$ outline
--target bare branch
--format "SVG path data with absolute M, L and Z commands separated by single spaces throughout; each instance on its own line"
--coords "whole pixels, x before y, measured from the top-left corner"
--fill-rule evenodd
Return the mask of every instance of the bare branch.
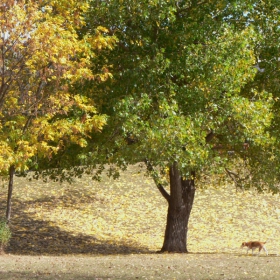
M 149 172 L 149 173 L 153 179 L 158 189 L 164 198 L 168 201 L 170 200 L 170 195 L 165 189 L 161 183 L 159 181 L 158 174 L 156 172 L 148 159 L 145 159 L 145 163 Z
M 205 141 L 206 139 L 206 143 L 208 143 L 214 138 L 214 134 L 212 130 L 207 134 Z
M 225 168 L 225 170 L 226 172 L 233 181 L 236 187 L 236 191 L 238 187 L 239 188 L 243 189 L 242 180 L 242 178 L 240 178 L 239 174 L 236 173 L 232 171 L 227 168 Z

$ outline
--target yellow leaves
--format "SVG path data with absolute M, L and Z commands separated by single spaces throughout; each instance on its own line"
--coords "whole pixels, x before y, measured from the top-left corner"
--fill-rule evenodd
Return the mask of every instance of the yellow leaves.
M 89 5 L 88 1 L 84 1 L 84 0 L 80 1 L 68 0 L 59 0 L 61 1 L 54 0 L 50 0 L 52 1 L 48 1 L 48 5 L 53 8 L 48 10 L 50 13 L 54 13 L 54 11 L 60 14 L 66 21 L 71 23 L 71 24 L 75 23 L 79 28 L 84 23 L 81 14 L 87 11 L 89 7 Z
M 0 151 L 1 149 L 0 158 L 0 170 L 4 171 L 9 169 L 10 165 L 15 165 L 16 169 L 21 170 L 25 170 L 28 168 L 26 164 L 27 160 L 31 157 L 36 153 L 36 149 L 30 146 L 29 142 L 23 140 L 19 140 L 16 144 L 17 149 L 14 151 L 7 142 L 1 141 L 0 144 Z
M 16 93 L 12 92 L 11 91 L 11 95 L 6 99 L 6 104 L 5 104 L 7 108 L 16 108 L 14 107 L 18 106 L 18 99 L 13 95 Z
M 258 195 L 252 191 L 248 192 L 236 192 L 235 189 L 229 186 L 225 186 L 222 190 L 218 190 L 211 188 L 197 192 L 195 201 L 190 220 L 189 229 L 189 247 L 191 251 L 208 252 L 217 252 L 242 253 L 239 248 L 242 241 L 255 239 L 264 241 L 271 238 L 275 238 L 275 232 L 279 227 L 278 222 L 275 216 L 275 203 L 278 198 L 269 194 Z M 277 252 L 280 248 L 274 246 L 268 250 L 272 253 Z
M 11 26 L 6 26 L 10 41 L 16 40 L 23 35 L 23 39 L 19 40 L 15 46 L 22 50 L 23 52 L 32 54 L 25 60 L 25 65 L 28 66 L 33 73 L 37 75 L 37 71 L 44 68 L 51 63 L 53 67 L 48 69 L 48 73 L 57 73 L 51 76 L 52 78 L 46 76 L 47 72 L 44 70 L 44 78 L 49 81 L 58 77 L 74 82 L 82 78 L 90 79 L 94 77 L 89 68 L 92 65 L 90 59 L 93 55 L 92 48 L 99 49 L 104 48 L 112 48 L 117 39 L 109 36 L 104 37 L 102 34 L 109 32 L 105 27 L 98 27 L 96 36 L 86 36 L 82 39 L 78 39 L 76 31 L 77 25 L 76 19 L 81 19 L 81 13 L 87 9 L 88 5 L 87 1 L 82 1 L 78 3 L 66 3 L 54 1 L 50 1 L 46 7 L 41 8 L 36 5 L 36 1 L 31 1 L 23 7 L 19 4 L 15 4 L 9 11 L 13 18 Z M 88 47 L 92 42 L 92 47 Z
M 36 150 L 32 149 L 32 147 L 30 147 L 29 142 L 30 141 L 27 141 L 21 140 L 17 142 L 17 150 L 21 152 L 25 159 L 26 160 L 31 157 L 36 153 Z
M 92 35 L 88 37 L 86 37 L 87 41 L 91 46 L 93 49 L 100 50 L 104 48 L 112 49 L 118 41 L 117 37 L 113 36 L 104 36 L 104 34 L 108 33 L 108 29 L 104 28 L 106 27 L 98 26 L 95 30 L 95 35 Z
M 99 132 L 101 131 L 106 124 L 107 118 L 105 115 L 98 115 L 96 116 L 87 118 L 86 122 L 85 123 L 85 131 L 89 132 L 93 130 Z
M 91 131 L 101 131 L 106 122 L 106 117 L 97 115 L 96 109 L 91 100 L 81 95 L 70 93 L 69 90 L 74 88 L 73 84 L 87 79 L 103 81 L 111 77 L 108 66 L 104 66 L 96 76 L 91 72 L 92 63 L 91 59 L 95 56 L 93 49 L 112 48 L 118 39 L 108 36 L 108 30 L 101 26 L 96 29 L 96 34 L 92 36 L 88 34 L 82 38 L 76 32 L 83 24 L 83 17 L 89 6 L 88 1 L 57 0 L 46 1 L 13 1 L 12 5 L 6 0 L 2 4 L 4 8 L 0 10 L 0 27 L 2 39 L 0 43 L 0 68 L 5 70 L 0 75 L 1 101 L 1 125 L 0 142 L 6 143 L 7 149 L 0 149 L 0 172 L 5 171 L 10 164 L 14 164 L 17 169 L 27 169 L 36 154 L 50 159 L 53 153 L 73 143 L 85 147 Z
M 101 26 L 100 27 L 99 25 L 96 29 L 96 31 L 102 33 L 100 32 L 107 33 L 110 31 L 106 28 Z
M 67 233 L 67 236 L 82 236 L 82 238 L 92 240 L 91 249 L 98 254 L 103 250 L 110 253 L 121 253 L 122 249 L 106 249 L 106 244 L 120 245 L 144 250 L 148 249 L 154 251 L 159 250 L 162 245 L 166 219 L 167 203 L 160 195 L 152 180 L 147 178 L 140 172 L 138 166 L 130 166 L 127 171 L 121 173 L 121 178 L 115 181 L 104 175 L 102 183 L 92 181 L 89 175 L 76 180 L 71 186 L 67 183 L 46 183 L 18 178 L 15 181 L 15 196 L 13 224 L 15 233 L 18 229 L 27 234 L 35 234 L 31 226 L 26 224 L 29 220 L 38 225 L 42 232 L 36 231 L 36 238 L 42 241 L 44 234 L 55 234 Z M 188 248 L 190 252 L 232 253 L 240 255 L 244 253 L 240 247 L 241 242 L 253 239 L 267 241 L 267 248 L 270 254 L 279 253 L 280 248 L 276 241 L 280 238 L 278 196 L 267 195 L 257 195 L 253 192 L 244 192 L 236 193 L 235 188 L 226 185 L 223 189 L 211 188 L 203 190 L 198 189 L 190 218 L 188 236 Z M 63 240 L 64 245 L 55 239 L 49 241 L 62 251 L 66 243 L 71 249 L 71 240 Z M 48 246 L 39 245 L 37 249 L 43 252 L 53 253 L 54 248 Z M 19 250 L 27 251 L 23 243 L 16 241 L 23 246 Z M 15 236 L 14 241 L 24 236 Z M 5 196 L 6 192 L 0 192 L 0 196 Z M 37 242 L 33 239 L 29 242 Z
M 63 64 L 67 64 L 67 58 L 64 56 L 63 56 L 59 58 L 59 63 L 63 65 Z
M 74 100 L 76 106 L 86 112 L 96 113 L 96 110 L 92 103 L 91 99 L 90 101 L 86 96 L 79 95 L 77 94 L 73 96 L 73 100 Z
M 59 149 L 59 147 L 55 147 L 48 144 L 49 143 L 45 141 L 41 141 L 37 143 L 36 142 L 36 146 L 38 153 L 38 155 L 40 155 L 46 158 L 51 158 L 52 156 L 52 154 L 56 153 Z
M 8 143 L 4 141 L 0 141 L 0 152 L 1 150 L 0 157 L 0 170 L 8 170 L 10 166 L 13 162 L 13 152 L 11 148 L 8 144 Z

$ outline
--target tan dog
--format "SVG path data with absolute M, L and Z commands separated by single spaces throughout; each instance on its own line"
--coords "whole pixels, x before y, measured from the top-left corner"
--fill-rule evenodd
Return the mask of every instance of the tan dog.
M 249 242 L 243 242 L 241 246 L 242 247 L 240 248 L 247 247 L 247 255 L 249 250 L 252 250 L 252 255 L 253 253 L 253 251 L 258 248 L 259 250 L 259 255 L 261 251 L 261 250 L 265 251 L 266 255 L 268 255 L 268 251 L 266 249 L 264 245 L 267 242 L 251 241 Z

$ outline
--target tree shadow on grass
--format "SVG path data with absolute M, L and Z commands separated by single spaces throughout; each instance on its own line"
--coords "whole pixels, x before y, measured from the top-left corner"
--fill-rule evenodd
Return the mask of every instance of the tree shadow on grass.
M 77 254 L 93 254 L 108 255 L 113 254 L 152 253 L 147 249 L 138 247 L 134 245 L 119 242 L 114 244 L 114 240 L 104 241 L 88 235 L 76 234 L 62 230 L 58 227 L 50 224 L 50 222 L 35 219 L 30 215 L 26 214 L 24 210 L 27 208 L 27 204 L 19 200 L 15 199 L 13 201 L 13 209 L 18 214 L 14 216 L 10 224 L 12 232 L 12 237 L 5 251 L 8 253 L 19 255 L 54 255 Z M 4 213 L 6 203 L 4 199 L 0 199 L 0 211 Z

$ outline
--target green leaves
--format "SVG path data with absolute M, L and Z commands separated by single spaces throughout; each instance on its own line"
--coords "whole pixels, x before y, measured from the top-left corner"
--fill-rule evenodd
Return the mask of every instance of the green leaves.
M 108 53 L 106 58 L 110 63 L 114 79 L 101 84 L 97 89 L 103 97 L 100 106 L 110 117 L 104 138 L 109 140 L 99 139 L 105 153 L 110 155 L 110 162 L 122 165 L 148 159 L 161 168 L 163 173 L 165 168 L 176 159 L 180 163 L 181 171 L 186 174 L 192 169 L 202 173 L 223 170 L 225 166 L 235 164 L 236 157 L 244 161 L 243 144 L 246 139 L 250 139 L 251 145 L 246 157 L 251 159 L 250 163 L 252 168 L 257 157 L 255 153 L 259 149 L 265 149 L 267 154 L 275 142 L 269 129 L 275 117 L 273 111 L 277 104 L 269 91 L 263 89 L 259 76 L 266 74 L 258 72 L 255 66 L 259 58 L 259 50 L 267 50 L 264 46 L 267 39 L 261 28 L 277 31 L 277 19 L 273 13 L 266 22 L 264 15 L 269 14 L 270 4 L 237 1 L 233 3 L 222 1 L 212 1 L 205 3 L 178 3 L 151 1 L 134 1 L 124 2 L 112 1 L 100 7 L 97 3 L 92 3 L 92 13 L 89 17 L 89 22 L 96 21 L 107 27 L 110 32 L 118 37 L 118 47 Z M 278 84 L 273 82 L 269 83 L 269 77 L 275 77 L 276 66 L 267 76 L 267 85 Z M 270 42 L 270 46 L 277 47 L 276 33 L 273 33 L 274 43 Z M 211 141 L 206 142 L 205 138 L 212 131 L 214 136 Z M 99 151 L 99 160 L 106 159 Z

